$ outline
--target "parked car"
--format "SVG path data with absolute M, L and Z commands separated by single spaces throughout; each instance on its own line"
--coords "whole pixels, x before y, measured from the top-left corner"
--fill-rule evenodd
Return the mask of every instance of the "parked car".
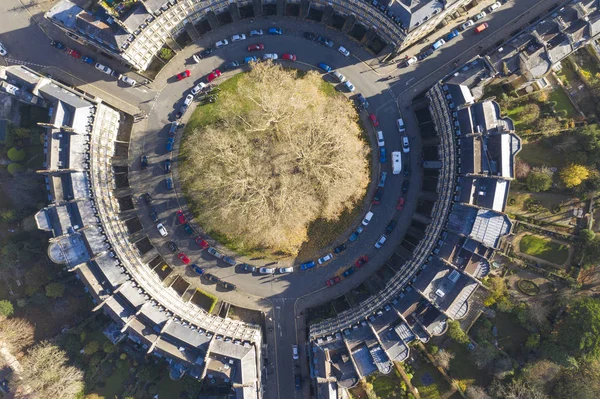
M 64 50 L 65 48 L 65 47 L 61 42 L 57 41 L 51 40 L 50 44 L 60 50 Z M 0 55 L 4 55 L 6 54 L 1 54 L 0 52 Z M 1 47 L 1 43 L 0 45 Z
M 301 390 L 302 388 L 301 380 L 301 376 L 297 374 L 296 373 L 294 377 L 295 383 L 295 389 L 297 390 Z
M 210 56 L 213 52 L 213 49 L 211 48 L 206 48 L 206 49 L 200 52 L 199 55 L 202 59 L 203 58 Z
M 373 198 L 372 203 L 372 204 L 376 205 L 380 204 L 381 200 L 383 196 L 384 190 L 382 187 L 378 187 Z
M 191 76 L 191 74 L 190 70 L 186 70 L 176 75 L 177 80 L 180 81 L 187 78 Z
M 395 228 L 397 224 L 398 223 L 394 220 L 391 220 L 386 227 L 386 234 L 388 235 L 392 233 Z
M 349 242 L 353 242 L 357 240 L 360 235 L 364 230 L 363 226 L 359 226 L 350 236 L 348 239 Z
M 205 273 L 204 269 L 203 269 L 199 266 L 196 264 L 192 264 L 191 267 L 192 270 L 197 274 L 201 276 L 202 275 Z
M 488 13 L 490 13 L 492 12 L 501 6 L 501 4 L 498 0 L 498 2 L 496 2 L 487 8 Z
M 178 248 L 177 244 L 173 241 L 170 241 L 168 244 L 168 248 L 173 252 L 177 252 Z
M 141 167 L 142 169 L 146 169 L 148 165 L 148 157 L 146 155 L 142 155 L 141 158 Z
M 99 63 L 96 63 L 95 66 L 96 69 L 106 74 L 111 75 L 113 71 L 110 68 Z
M 403 210 L 404 205 L 405 201 L 404 197 L 400 196 L 402 197 L 399 197 L 396 207 L 397 210 Z
M 149 205 L 153 202 L 153 199 L 150 193 L 147 192 L 143 194 L 142 197 L 146 204 Z
M 351 266 L 342 273 L 342 276 L 345 278 L 349 277 L 351 275 L 355 272 L 355 267 L 353 266 Z
M 200 276 L 211 282 L 217 283 L 222 280 L 219 278 L 209 273 L 204 273 L 204 274 Z
M 216 69 L 210 73 L 207 77 L 207 81 L 210 83 L 211 82 L 220 76 L 221 76 L 221 71 L 218 69 Z
M 314 34 L 310 32 L 304 32 L 303 37 L 308 40 L 313 41 L 315 41 L 317 38 L 318 37 Z
M 342 244 L 334 248 L 334 252 L 335 254 L 339 254 L 347 249 L 347 246 L 344 244 Z
M 172 161 L 169 159 L 168 159 L 164 161 L 163 166 L 164 172 L 167 173 L 170 171 L 171 163 Z
M 481 11 L 481 12 L 477 14 L 473 17 L 473 21 L 475 21 L 475 22 L 482 19 L 487 15 L 485 11 Z
M 262 274 L 274 274 L 276 270 L 275 268 L 262 267 L 259 269 L 259 273 Z
M 407 192 L 409 189 L 409 181 L 410 180 L 406 179 L 403 181 L 402 188 L 402 192 Z
M 216 283 L 218 284 L 222 287 L 229 290 L 236 290 L 237 288 L 235 284 L 229 282 L 223 281 L 225 280 L 221 280 Z M 227 337 L 226 340 L 227 342 Z
M 188 94 L 184 100 L 184 104 L 185 106 L 189 106 L 193 101 L 194 99 L 194 95 L 190 94 Z
M 236 34 L 238 35 L 233 35 L 231 41 L 234 42 L 245 40 L 246 40 L 246 35 L 244 34 Z
M 278 55 L 275 53 L 265 53 L 262 58 L 263 60 L 267 60 L 271 59 L 272 60 L 276 60 L 278 59 Z
M 241 270 L 248 272 L 256 272 L 257 268 L 254 266 L 250 265 L 246 263 L 243 263 L 239 265 Z
M 257 29 L 259 30 L 254 30 L 250 31 L 250 37 L 261 36 L 263 35 L 263 30 L 261 29 Z
M 368 262 L 368 257 L 365 255 L 364 255 L 360 257 L 355 261 L 354 265 L 356 268 L 360 268 L 365 264 Z
M 240 66 L 239 62 L 235 61 L 231 61 L 225 65 L 225 70 L 229 71 L 234 69 Z
M 124 75 L 119 75 L 119 80 L 133 87 L 137 84 L 136 80 L 133 79 Z
M 405 61 L 405 65 L 408 66 L 409 66 L 414 63 L 417 62 L 417 57 L 415 56 L 408 58 Z
M 363 109 L 367 109 L 369 106 L 369 104 L 365 97 L 362 94 L 358 93 L 356 97 L 358 103 Z
M 333 48 L 334 42 L 331 40 L 325 37 L 319 36 L 317 39 L 317 41 L 327 47 L 332 48 Z
M 447 40 L 445 41 L 449 41 L 453 39 L 458 36 L 459 36 L 460 32 L 456 29 L 455 29 L 450 32 L 450 33 L 446 35 L 445 39 Z
M 407 136 L 402 136 L 402 149 L 404 153 L 409 153 L 410 151 L 410 149 L 409 140 Z
M 203 249 L 208 249 L 210 246 L 207 241 L 200 236 L 198 236 L 197 238 L 196 236 L 195 242 Z
M 81 53 L 73 49 L 69 48 L 67 48 L 66 53 L 71 56 L 77 59 L 81 58 Z
M 87 56 L 83 56 L 81 60 L 85 63 L 90 65 L 94 65 L 95 64 L 95 60 Z
M 285 60 L 292 61 L 296 61 L 297 58 L 296 55 L 288 53 L 284 53 L 282 56 L 282 59 Z
M 328 73 L 331 71 L 331 67 L 328 65 L 322 62 L 317 66 L 323 70 Z
M 379 125 L 379 120 L 378 122 L 377 117 L 375 114 L 371 114 L 370 113 L 369 118 L 373 126 L 374 127 L 380 126 Z
M 272 35 L 282 35 L 282 29 L 280 28 L 274 27 L 269 29 L 268 28 L 268 33 Z
M 300 266 L 300 269 L 303 271 L 316 267 L 314 266 L 316 265 L 314 261 L 309 261 L 304 263 L 303 262 Z
M 376 132 L 377 136 L 377 141 L 378 147 L 384 147 L 385 145 L 384 136 L 382 131 L 378 131 Z
M 157 222 L 159 218 L 158 219 L 158 214 L 156 208 L 153 207 L 151 210 L 150 215 L 152 221 L 156 223 Z
M 195 234 L 195 232 L 192 226 L 188 222 L 183 225 L 184 229 L 185 232 L 190 236 Z
M 235 266 L 236 264 L 236 263 L 235 259 L 228 256 L 223 256 L 222 260 L 232 266 Z
M 247 47 L 247 51 L 251 52 L 254 51 L 259 51 L 264 50 L 264 44 L 258 43 L 260 44 L 254 44 L 250 45 Z
M 383 171 L 381 174 L 380 180 L 378 184 L 378 187 L 383 188 L 385 187 L 385 185 L 387 178 L 387 172 Z
M 380 156 L 379 154 L 379 159 L 380 163 L 386 163 L 387 158 L 386 155 L 386 151 L 385 147 L 380 147 L 379 150 Z
M 343 84 L 349 92 L 353 92 L 355 91 L 355 87 L 353 85 L 350 81 L 347 81 L 343 83 Z
M 340 282 L 341 280 L 342 279 L 338 276 L 337 276 L 330 279 L 326 280 L 326 283 L 327 287 L 330 287 Z
M 184 224 L 186 223 L 186 219 L 183 211 L 181 209 L 177 211 L 176 214 L 178 221 L 179 224 Z
M 161 236 L 165 237 L 169 234 L 168 233 L 166 229 L 162 223 L 160 223 L 156 226 Z
M 190 259 L 189 258 L 185 253 L 181 252 L 178 254 L 178 258 L 185 264 L 189 264 L 190 263 Z
M 481 24 L 474 29 L 475 33 L 478 34 L 487 29 L 488 27 L 488 23 L 483 23 Z
M 224 39 L 215 43 L 215 48 L 219 49 L 220 48 L 225 46 L 229 44 L 228 40 L 226 39 Z
M 192 54 L 192 59 L 193 59 L 195 63 L 200 63 L 201 59 L 202 58 L 197 55 L 195 53 L 193 56 Z
M 294 269 L 292 268 L 294 267 L 287 267 L 285 268 L 280 268 L 278 269 L 280 274 L 283 274 L 292 273 Z
M 379 249 L 380 248 L 383 246 L 387 239 L 387 237 L 386 235 L 382 235 L 379 239 L 375 244 L 375 248 Z
M 249 64 L 251 62 L 257 62 L 258 60 L 259 59 L 255 56 L 244 57 L 244 62 L 245 64 Z
M 467 20 L 466 22 L 460 25 L 459 29 L 464 31 L 465 30 L 474 25 L 474 22 L 471 20 Z
M 333 254 L 330 253 L 318 259 L 317 261 L 319 265 L 327 262 L 333 259 Z
M 350 53 L 345 47 L 341 46 L 338 49 L 339 52 L 346 57 L 349 57 L 350 55 Z
M 171 177 L 167 177 L 165 180 L 165 184 L 168 190 L 172 190 L 174 188 L 173 183 L 173 181 Z
M 365 216 L 362 221 L 362 225 L 367 226 L 370 222 L 374 214 L 373 212 L 369 211 Z

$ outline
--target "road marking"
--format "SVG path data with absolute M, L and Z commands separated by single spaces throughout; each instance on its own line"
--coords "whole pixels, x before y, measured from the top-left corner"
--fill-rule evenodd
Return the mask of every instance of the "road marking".
M 33 66 L 41 68 L 45 68 L 48 66 L 33 63 L 25 61 L 15 59 L 11 58 L 5 58 L 6 61 L 9 62 L 16 64 L 29 66 Z
M 411 81 L 415 79 L 413 76 L 411 79 L 410 77 L 410 79 L 406 81 L 405 85 L 407 86 Z

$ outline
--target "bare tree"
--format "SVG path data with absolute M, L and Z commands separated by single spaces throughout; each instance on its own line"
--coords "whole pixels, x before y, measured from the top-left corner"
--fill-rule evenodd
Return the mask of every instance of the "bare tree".
M 434 360 L 436 361 L 437 365 L 447 371 L 449 369 L 451 360 L 455 357 L 454 353 L 441 349 L 434 355 L 433 356 Z
M 518 379 L 505 383 L 496 379 L 494 382 L 491 389 L 494 395 L 499 398 L 506 399 L 546 399 L 549 397 L 539 389 L 528 384 L 524 380 Z
M 203 227 L 209 231 L 216 230 L 234 239 L 243 248 L 265 248 L 294 255 L 306 239 L 308 223 L 319 218 L 334 220 L 363 196 L 369 180 L 366 157 L 368 149 L 362 140 L 356 111 L 343 96 L 328 96 L 319 89 L 322 82 L 319 74 L 310 72 L 302 78 L 297 78 L 295 71 L 286 70 L 269 62 L 254 65 L 251 71 L 240 78 L 235 95 L 224 93 L 220 101 L 217 121 L 209 125 L 200 127 L 185 140 L 182 152 L 184 161 L 180 169 L 180 176 Z
M 465 393 L 467 399 L 491 399 L 491 395 L 490 397 L 486 392 L 485 389 L 479 386 L 474 385 L 470 385 L 467 389 Z
M 34 335 L 34 327 L 27 321 L 20 318 L 8 318 L 0 322 L 0 341 L 6 344 L 11 352 L 15 353 L 19 352 L 33 343 Z
M 525 179 L 530 172 L 532 168 L 531 167 L 526 161 L 519 159 L 517 159 L 515 165 L 515 174 L 517 179 Z
M 20 399 L 35 397 L 40 399 L 51 398 L 71 399 L 76 397 L 83 389 L 83 372 L 78 368 L 68 365 L 68 359 L 65 352 L 49 342 L 44 341 L 32 348 L 27 354 L 22 363 L 22 371 L 15 380 L 19 377 L 20 381 L 15 381 L 15 384 L 28 387 L 31 392 L 24 392 L 16 397 Z
M 527 365 L 523 372 L 524 377 L 527 382 L 533 386 L 539 387 L 547 391 L 560 373 L 562 368 L 557 364 L 547 360 L 541 360 Z

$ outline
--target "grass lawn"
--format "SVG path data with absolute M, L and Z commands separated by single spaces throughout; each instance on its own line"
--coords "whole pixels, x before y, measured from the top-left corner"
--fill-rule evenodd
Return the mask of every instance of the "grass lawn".
M 519 245 L 520 251 L 524 253 L 552 263 L 561 264 L 565 263 L 568 259 L 569 253 L 568 246 L 556 242 L 550 239 L 538 236 L 530 235 L 526 235 L 521 238 Z
M 550 93 L 549 100 L 551 101 L 555 101 L 557 104 L 555 108 L 557 111 L 563 109 L 561 110 L 566 110 L 568 118 L 577 118 L 580 114 L 576 110 L 569 99 L 567 95 L 562 87 L 558 87 Z
M 367 381 L 373 385 L 373 390 L 379 399 L 385 399 L 404 398 L 404 393 L 399 386 L 403 383 L 402 378 L 398 375 L 398 371 L 394 367 L 393 371 L 386 375 L 380 374 L 368 376 Z
M 561 168 L 565 163 L 564 156 L 557 151 L 551 146 L 546 143 L 544 139 L 529 141 L 523 138 L 522 143 L 522 149 L 517 155 L 518 158 L 523 160 L 533 166 L 545 166 Z
M 565 60 L 566 61 L 561 62 L 562 67 L 561 69 L 557 74 L 557 75 L 561 80 L 564 84 L 572 84 L 572 82 L 575 82 L 579 80 L 578 76 L 572 68 L 572 67 L 569 61 Z
M 87 394 L 91 393 L 95 393 L 104 399 L 109 399 L 121 397 L 125 390 L 125 381 L 130 377 L 129 371 L 131 364 L 128 359 L 124 361 L 120 361 L 120 367 L 115 367 L 111 375 L 102 380 L 104 386 L 100 387 L 98 386 L 91 390 L 86 392 Z
M 449 375 L 454 379 L 458 380 L 468 386 L 470 385 L 487 386 L 491 380 L 490 375 L 484 370 L 477 368 L 471 359 L 469 351 L 465 345 L 452 341 L 452 345 L 445 349 L 454 354 L 454 357 L 450 363 Z
M 498 332 L 498 343 L 499 347 L 508 353 L 513 358 L 519 357 L 526 341 L 530 333 L 518 323 L 517 316 L 511 313 L 508 313 L 496 311 L 496 317 L 491 321 L 496 325 Z
M 179 398 L 180 393 L 184 392 L 185 388 L 184 385 L 183 380 L 173 381 L 169 376 L 168 370 L 167 371 L 166 365 L 161 379 L 157 383 L 157 393 L 159 398 Z
M 422 361 L 418 368 L 414 367 L 414 374 L 411 382 L 414 387 L 418 389 L 421 399 L 438 399 L 450 388 L 447 382 L 434 366 L 430 363 L 426 363 Z

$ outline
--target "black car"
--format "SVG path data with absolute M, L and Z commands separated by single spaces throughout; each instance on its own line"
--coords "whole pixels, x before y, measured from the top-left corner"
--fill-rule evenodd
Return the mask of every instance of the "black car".
M 147 168 L 148 164 L 148 160 L 147 156 L 143 155 L 142 157 L 141 155 L 141 165 L 142 169 L 143 169 Z
M 314 34 L 310 32 L 304 32 L 304 38 L 311 41 L 315 41 L 317 38 L 318 37 Z
M 404 170 L 404 176 L 409 177 L 411 172 L 410 171 L 410 164 L 407 164 Z
M 402 192 L 407 192 L 409 188 L 409 180 L 405 179 L 403 182 L 402 187 Z
M 398 223 L 394 220 L 391 220 L 388 224 L 386 228 L 386 235 L 389 235 L 395 228 L 397 224 Z
M 379 186 L 372 201 L 372 203 L 376 205 L 379 204 L 382 198 L 383 194 L 383 188 Z
M 230 70 L 232 70 L 238 67 L 239 67 L 239 62 L 235 61 L 234 61 L 227 63 L 224 68 L 229 71 Z
M 256 271 L 256 267 L 245 263 L 241 263 L 243 264 L 240 264 L 240 269 L 247 272 L 254 272 Z
M 325 37 L 319 36 L 317 39 L 317 41 L 321 44 L 330 48 L 332 48 L 334 43 L 333 42 L 333 41 Z
M 205 273 L 200 276 L 206 279 L 211 282 L 217 283 L 221 281 L 219 278 L 209 273 Z
M 358 105 L 362 107 L 363 109 L 367 109 L 369 105 L 368 101 L 366 99 L 361 93 L 357 94 L 356 99 L 358 103 Z
M 347 246 L 344 244 L 342 244 L 333 249 L 336 254 L 338 254 L 342 252 L 347 249 Z
M 235 284 L 227 282 L 223 280 L 219 280 L 217 283 L 222 287 L 225 289 L 232 290 L 236 290 L 237 288 Z
M 301 390 L 302 388 L 301 380 L 301 376 L 297 374 L 296 374 L 294 378 L 295 380 L 295 386 L 296 390 Z
M 170 169 L 172 160 L 168 159 L 164 161 L 163 168 L 166 174 L 167 173 L 171 170 Z
M 146 203 L 147 204 L 149 205 L 150 204 L 153 202 L 153 199 L 149 192 L 147 192 L 143 194 L 142 197 Z
M 212 48 L 208 48 L 199 53 L 200 57 L 203 58 L 210 56 L 213 52 L 213 50 Z
M 156 208 L 153 207 L 151 211 L 150 216 L 153 222 L 158 222 L 158 214 Z
M 172 241 L 171 240 L 168 244 L 168 248 L 173 252 L 176 252 L 178 249 L 178 247 L 176 243 Z
M 0 381 L 0 392 L 7 394 L 10 392 L 9 384 L 7 379 L 3 379 L 1 380 Z

